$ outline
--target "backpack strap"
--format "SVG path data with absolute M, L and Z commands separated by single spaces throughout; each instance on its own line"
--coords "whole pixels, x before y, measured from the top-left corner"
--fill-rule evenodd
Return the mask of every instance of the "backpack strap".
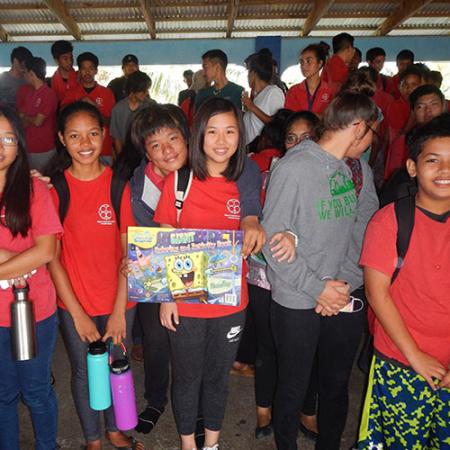
M 121 203 L 124 189 L 127 181 L 116 172 L 113 172 L 110 189 L 110 197 L 112 206 L 115 213 L 116 219 L 116 223 L 120 231 L 120 221 Z
M 183 204 L 187 197 L 192 183 L 193 175 L 192 171 L 190 170 L 188 166 L 183 166 L 182 168 L 175 172 L 174 182 L 175 202 L 175 206 L 177 210 L 177 225 L 181 215 Z
M 63 172 L 59 172 L 52 176 L 51 181 L 58 195 L 59 201 L 59 208 L 58 212 L 61 223 L 63 223 L 68 211 L 70 200 L 70 192 L 68 184 Z
M 414 225 L 415 215 L 415 196 L 411 195 L 395 201 L 394 207 L 397 223 L 397 238 L 396 242 L 397 256 L 397 264 L 391 280 L 391 284 L 395 281 L 402 266 L 403 266 L 404 260 L 408 250 Z

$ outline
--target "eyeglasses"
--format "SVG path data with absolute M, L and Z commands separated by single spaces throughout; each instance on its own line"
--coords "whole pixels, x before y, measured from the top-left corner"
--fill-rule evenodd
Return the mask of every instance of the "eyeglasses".
M 18 143 L 18 138 L 14 136 L 0 136 L 0 143 L 4 146 L 16 146 Z
M 370 131 L 372 131 L 374 135 L 380 138 L 380 135 L 378 131 L 374 128 L 367 122 L 364 122 L 366 126 L 366 132 L 365 130 L 364 136 Z M 358 122 L 352 123 L 352 126 L 356 126 L 360 124 L 362 122 L 360 121 Z
M 310 135 L 308 133 L 304 133 L 300 135 L 298 135 L 294 133 L 288 133 L 285 140 L 285 144 L 287 144 L 291 146 L 294 146 L 306 139 L 310 139 Z

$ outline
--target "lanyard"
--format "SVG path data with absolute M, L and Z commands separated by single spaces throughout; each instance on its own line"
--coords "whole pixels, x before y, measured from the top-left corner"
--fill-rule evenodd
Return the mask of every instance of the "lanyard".
M 321 82 L 320 81 L 313 95 L 312 97 L 306 80 L 305 81 L 306 93 L 307 97 L 308 109 L 308 111 L 312 111 L 312 108 L 317 94 L 320 88 L 321 84 Z

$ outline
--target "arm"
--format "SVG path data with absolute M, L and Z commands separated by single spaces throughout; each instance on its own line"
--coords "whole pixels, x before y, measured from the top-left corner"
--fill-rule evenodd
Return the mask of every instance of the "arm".
M 378 319 L 385 331 L 409 362 L 414 370 L 420 375 L 424 377 L 432 389 L 437 389 L 432 377 L 434 377 L 440 380 L 446 375 L 446 371 L 442 365 L 433 357 L 421 351 L 408 330 L 391 296 L 389 291 L 391 283 L 391 278 L 385 274 L 369 267 L 365 267 L 364 272 L 367 298 Z
M 259 218 L 261 215 L 261 209 L 260 194 L 262 182 L 260 171 L 256 163 L 247 157 L 244 163 L 244 168 L 242 173 L 236 183 L 239 191 L 241 211 L 241 228 L 244 232 L 244 240 L 242 252 L 245 258 L 251 253 L 256 253 L 261 250 L 266 238 L 264 230 L 259 223 Z
M 70 281 L 66 272 L 60 261 L 61 244 L 58 241 L 57 246 L 57 252 L 56 256 L 48 266 L 49 270 L 59 298 L 63 302 L 73 319 L 75 328 L 82 341 L 87 342 L 93 342 L 100 339 L 100 335 L 94 323 L 84 310 L 77 298 L 72 288 Z
M 265 124 L 271 121 L 272 117 L 268 115 L 257 106 L 254 103 L 252 99 L 248 96 L 243 96 L 242 99 L 242 103 L 245 107 L 246 109 L 254 114 Z
M 20 253 L 16 254 L 0 264 L 0 279 L 12 279 L 20 277 L 49 262 L 55 257 L 56 251 L 56 236 L 53 234 L 40 236 L 35 238 L 34 246 Z
M 125 276 L 119 268 L 118 275 L 118 284 L 116 298 L 113 310 L 107 321 L 106 327 L 106 331 L 101 341 L 106 341 L 110 336 L 112 339 L 114 344 L 119 344 L 126 338 L 126 322 L 125 317 L 127 302 L 127 281 Z M 121 240 L 123 255 L 126 255 L 127 249 L 127 234 L 124 232 L 121 236 Z
M 263 225 L 268 235 L 271 236 L 280 230 L 290 230 L 297 233 L 298 215 L 302 213 L 298 169 L 288 164 L 280 164 L 273 171 L 268 188 L 264 210 L 264 218 Z M 345 306 L 348 300 L 348 295 L 339 292 L 335 289 L 330 290 L 334 285 L 345 287 L 344 283 L 331 280 L 326 282 L 318 277 L 310 268 L 304 258 L 297 258 L 294 263 L 281 262 L 275 259 L 270 248 L 270 244 L 266 244 L 263 249 L 268 264 L 278 278 L 297 292 L 307 293 L 311 297 L 317 300 L 323 296 L 330 298 L 332 303 L 336 308 L 340 305 Z

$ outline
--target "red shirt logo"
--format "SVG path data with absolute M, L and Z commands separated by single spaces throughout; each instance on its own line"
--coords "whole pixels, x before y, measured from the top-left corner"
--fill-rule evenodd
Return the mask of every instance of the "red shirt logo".
M 113 213 L 110 205 L 108 204 L 103 204 L 98 208 L 98 212 L 99 220 L 96 222 L 102 225 L 111 225 L 113 222 Z
M 240 201 L 237 199 L 229 199 L 226 204 L 227 212 L 229 212 L 225 214 L 225 217 L 235 220 L 240 220 L 240 212 L 241 210 L 240 205 Z

